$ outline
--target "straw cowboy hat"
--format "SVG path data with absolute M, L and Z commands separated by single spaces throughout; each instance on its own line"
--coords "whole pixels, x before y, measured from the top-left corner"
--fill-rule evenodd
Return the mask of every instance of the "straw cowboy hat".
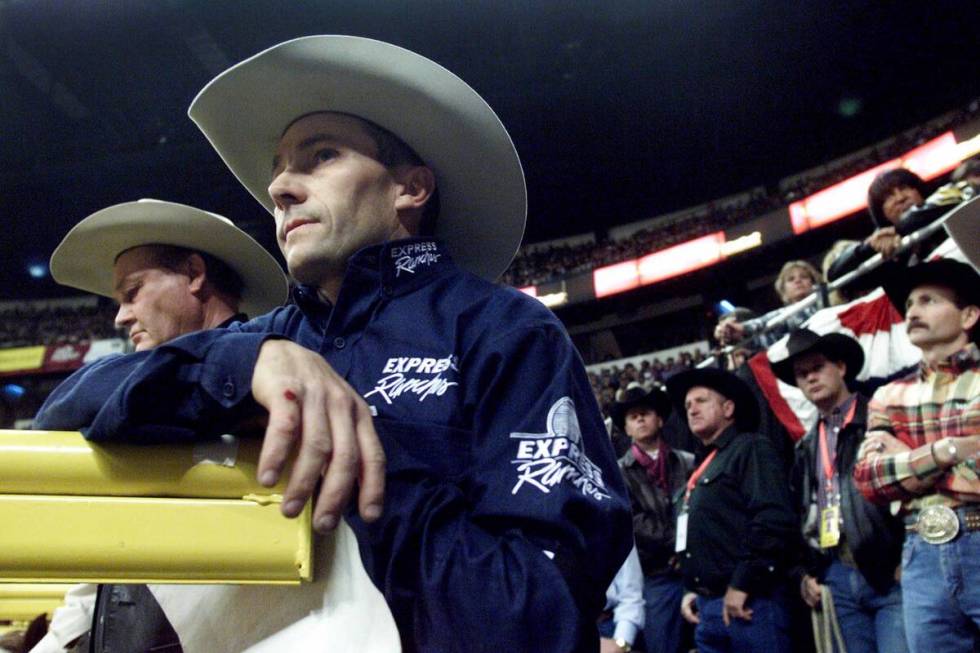
M 849 383 L 854 380 L 863 367 L 865 357 L 862 347 L 855 339 L 841 333 L 829 333 L 822 336 L 808 329 L 797 329 L 789 337 L 787 344 L 788 355 L 785 359 L 771 363 L 772 370 L 779 379 L 790 385 L 797 386 L 793 365 L 794 361 L 800 357 L 811 352 L 823 353 L 829 360 L 842 361 L 846 364 L 845 381 Z
M 92 214 L 73 227 L 51 255 L 50 266 L 52 276 L 58 283 L 108 297 L 113 297 L 113 265 L 120 254 L 134 247 L 154 244 L 177 246 L 207 253 L 221 260 L 241 276 L 243 284 L 240 310 L 252 317 L 265 313 L 285 302 L 288 292 L 288 284 L 282 269 L 269 252 L 225 217 L 181 204 L 151 199 L 142 199 L 108 207 Z
M 191 103 L 188 113 L 239 181 L 271 213 L 275 208 L 267 192 L 275 147 L 287 127 L 298 118 L 314 112 L 339 112 L 366 119 L 392 132 L 410 146 L 435 173 L 441 206 L 434 235 L 447 243 L 458 265 L 493 281 L 507 268 L 522 240 L 527 208 L 525 182 L 520 160 L 506 129 L 488 104 L 465 82 L 435 62 L 398 46 L 365 38 L 346 36 L 309 36 L 278 44 L 226 70 L 210 82 Z

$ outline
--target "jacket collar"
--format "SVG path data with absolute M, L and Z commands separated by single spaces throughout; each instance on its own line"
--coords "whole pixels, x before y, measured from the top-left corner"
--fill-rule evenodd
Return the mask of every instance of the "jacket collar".
M 340 295 L 353 286 L 374 288 L 385 296 L 400 296 L 424 285 L 434 278 L 456 267 L 444 244 L 437 239 L 417 237 L 392 241 L 365 247 L 357 251 L 349 260 Z M 315 286 L 299 285 L 294 289 L 293 298 L 297 305 L 308 314 L 330 309 L 329 303 L 321 299 Z
M 932 371 L 943 372 L 955 375 L 961 374 L 967 371 L 973 370 L 980 366 L 980 350 L 976 343 L 971 342 L 967 346 L 955 353 L 947 359 L 935 366 L 928 364 L 924 359 L 920 364 L 920 378 L 925 379 Z

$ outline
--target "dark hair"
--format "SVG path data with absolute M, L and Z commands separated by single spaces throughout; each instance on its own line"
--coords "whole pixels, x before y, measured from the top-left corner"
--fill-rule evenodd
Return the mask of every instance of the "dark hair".
M 204 262 L 208 281 L 217 291 L 233 300 L 237 303 L 241 301 L 244 284 L 239 274 L 219 258 L 205 252 L 177 246 L 162 244 L 151 244 L 151 257 L 156 264 L 164 268 L 178 273 L 183 272 L 187 261 L 191 255 L 198 254 Z
M 373 122 L 358 116 L 351 116 L 362 122 L 370 137 L 375 141 L 377 149 L 377 160 L 389 169 L 399 165 L 420 166 L 426 165 L 419 155 L 409 146 L 397 136 L 388 130 Z M 440 209 L 439 191 L 436 187 L 423 209 L 419 227 L 419 236 L 430 236 L 434 234 L 436 220 Z
M 925 182 L 916 174 L 904 168 L 895 168 L 878 174 L 872 182 L 868 190 L 868 206 L 872 219 L 877 227 L 889 227 L 890 223 L 883 213 L 883 205 L 889 194 L 896 188 L 912 188 L 918 191 L 924 199 L 927 194 L 927 188 Z

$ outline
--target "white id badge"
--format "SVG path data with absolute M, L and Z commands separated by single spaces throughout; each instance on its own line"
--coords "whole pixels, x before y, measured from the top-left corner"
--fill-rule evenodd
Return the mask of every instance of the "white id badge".
M 675 552 L 682 552 L 686 549 L 687 539 L 688 513 L 684 512 L 678 516 L 676 529 Z

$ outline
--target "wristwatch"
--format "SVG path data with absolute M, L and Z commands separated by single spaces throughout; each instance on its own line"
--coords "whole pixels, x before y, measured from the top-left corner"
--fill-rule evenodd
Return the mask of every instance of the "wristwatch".
M 615 638 L 613 642 L 625 652 L 623 653 L 631 653 L 632 649 L 631 645 L 623 638 Z

